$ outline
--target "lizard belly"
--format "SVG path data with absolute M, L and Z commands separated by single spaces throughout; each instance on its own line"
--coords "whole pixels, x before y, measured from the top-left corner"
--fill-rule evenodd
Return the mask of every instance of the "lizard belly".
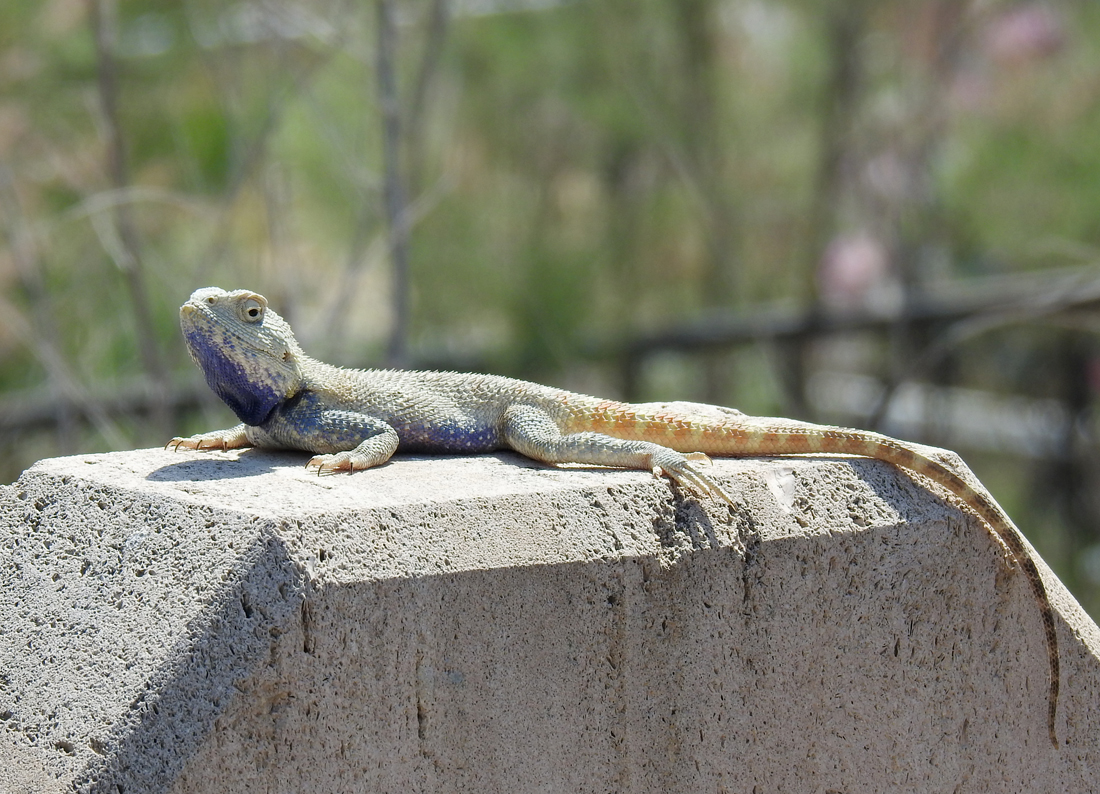
M 505 448 L 499 429 L 492 425 L 463 418 L 430 422 L 417 422 L 393 423 L 400 439 L 399 451 L 406 452 L 469 454 L 491 452 Z

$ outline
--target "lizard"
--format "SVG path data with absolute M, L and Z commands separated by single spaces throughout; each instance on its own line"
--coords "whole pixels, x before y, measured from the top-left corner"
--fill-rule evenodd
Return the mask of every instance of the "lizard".
M 1054 613 L 1042 576 L 1018 528 L 989 494 L 975 487 L 951 467 L 898 440 L 871 431 L 748 417 L 733 409 L 720 409 L 716 418 L 602 399 L 502 376 L 406 370 L 350 369 L 329 365 L 305 354 L 288 324 L 257 292 L 209 287 L 196 290 L 180 310 L 181 327 L 190 356 L 201 369 L 210 388 L 234 411 L 241 423 L 227 430 L 173 438 L 165 447 L 199 450 L 254 447 L 302 450 L 313 454 L 306 465 L 320 474 L 362 470 L 385 464 L 396 451 L 453 454 L 485 453 L 508 449 L 547 464 L 582 463 L 651 471 L 693 491 L 734 505 L 732 496 L 700 468 L 711 456 L 732 457 L 825 453 L 877 458 L 946 489 L 982 520 L 1000 546 L 1008 563 L 1019 565 L 1031 588 L 1043 622 L 1049 661 L 1048 734 L 1055 747 L 1060 665 Z

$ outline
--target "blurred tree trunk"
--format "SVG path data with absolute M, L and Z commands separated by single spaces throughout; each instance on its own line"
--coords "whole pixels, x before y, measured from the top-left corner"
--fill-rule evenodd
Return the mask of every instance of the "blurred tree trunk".
M 843 1 L 828 4 L 823 19 L 827 62 L 827 76 L 821 100 L 817 166 L 803 236 L 801 262 L 796 263 L 796 271 L 800 274 L 804 300 L 808 296 L 814 312 L 822 310 L 816 288 L 816 275 L 823 256 L 836 230 L 836 218 L 844 188 L 846 159 L 851 142 L 852 121 L 857 117 L 864 79 L 862 44 L 867 24 L 868 0 Z M 812 333 L 782 347 L 779 374 L 785 397 L 784 414 L 812 421 L 816 416 L 806 392 L 808 380 L 806 369 L 812 356 L 809 347 L 814 341 Z
M 142 260 L 130 203 L 125 196 L 120 195 L 119 200 L 111 204 L 112 223 L 103 234 L 105 247 L 122 273 L 128 290 L 135 321 L 136 340 L 143 367 L 153 389 L 151 415 L 153 432 L 166 438 L 170 433 L 172 422 L 167 371 L 158 345 Z M 113 189 L 121 194 L 130 186 L 125 139 L 119 116 L 119 88 L 118 69 L 114 51 L 117 39 L 116 6 L 113 0 L 89 0 L 97 59 L 97 78 L 101 119 L 106 140 L 107 170 Z
M 402 136 L 401 111 L 396 72 L 397 33 L 394 0 L 376 0 L 377 45 L 376 62 L 378 93 L 383 133 L 384 200 L 388 225 L 388 249 L 391 265 L 391 301 L 392 321 L 386 356 L 387 366 L 400 368 L 408 365 L 409 325 L 408 210 L 402 163 Z
M 715 0 L 683 0 L 673 4 L 682 60 L 682 125 L 686 154 L 705 209 L 704 221 L 709 255 L 701 283 L 704 306 L 728 307 L 737 301 L 738 214 L 733 196 L 734 186 L 729 184 L 727 162 L 734 144 L 732 130 L 723 128 L 719 96 L 720 64 L 716 35 Z
M 718 44 L 715 0 L 683 0 L 673 4 L 682 64 L 682 131 L 686 156 L 703 210 L 703 224 L 707 251 L 700 283 L 703 310 L 728 309 L 744 301 L 738 301 L 740 240 L 740 220 L 728 163 L 735 147 L 733 131 L 724 125 L 720 96 L 730 91 L 721 91 L 721 62 Z M 730 356 L 722 351 L 703 355 L 703 386 L 701 399 L 713 403 L 729 402 L 732 390 Z
M 8 248 L 22 288 L 31 306 L 31 318 L 25 335 L 37 359 L 46 371 L 50 395 L 55 404 L 56 436 L 59 449 L 63 455 L 75 452 L 76 426 L 72 402 L 69 398 L 71 390 L 68 369 L 61 360 L 57 317 L 51 306 L 51 297 L 46 287 L 41 265 L 29 223 L 25 217 L 11 171 L 6 164 L 1 164 L 0 169 L 0 214 L 4 219 Z M 9 315 L 6 324 L 10 326 L 14 320 Z
M 827 62 L 827 79 L 822 91 L 818 145 L 818 158 L 805 229 L 802 261 L 799 265 L 807 295 L 813 295 L 816 302 L 815 276 L 823 255 L 836 229 L 836 214 L 844 187 L 844 165 L 851 142 L 852 122 L 857 118 L 864 80 L 864 65 L 861 45 L 867 25 L 868 0 L 853 0 L 830 4 L 823 20 Z

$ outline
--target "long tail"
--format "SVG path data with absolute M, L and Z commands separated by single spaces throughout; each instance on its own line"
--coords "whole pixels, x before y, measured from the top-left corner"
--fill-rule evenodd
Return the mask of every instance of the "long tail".
M 928 479 L 951 492 L 982 519 L 1013 561 L 1019 565 L 1027 579 L 1040 612 L 1045 632 L 1049 663 L 1048 729 L 1051 742 L 1057 748 L 1056 718 L 1060 684 L 1060 661 L 1054 613 L 1043 579 L 1021 533 L 1008 516 L 988 494 L 972 487 L 953 470 L 894 439 L 867 431 L 797 424 L 781 425 L 765 421 L 756 427 L 752 421 L 742 422 L 732 417 L 713 424 L 707 419 L 689 418 L 680 413 L 640 412 L 633 405 L 606 401 L 589 407 L 588 429 L 617 437 L 651 441 L 685 453 L 699 452 L 720 457 L 734 457 L 822 453 L 855 455 L 882 460 Z M 599 417 L 592 424 L 592 413 Z

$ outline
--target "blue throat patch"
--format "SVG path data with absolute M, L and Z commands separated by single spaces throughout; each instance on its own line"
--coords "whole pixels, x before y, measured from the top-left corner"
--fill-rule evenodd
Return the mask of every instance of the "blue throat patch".
M 254 426 L 261 425 L 284 398 L 271 384 L 257 383 L 254 375 L 250 378 L 244 367 L 224 354 L 218 345 L 211 344 L 208 338 L 198 331 L 185 332 L 186 342 L 199 364 L 208 385 L 233 411 L 243 423 Z

